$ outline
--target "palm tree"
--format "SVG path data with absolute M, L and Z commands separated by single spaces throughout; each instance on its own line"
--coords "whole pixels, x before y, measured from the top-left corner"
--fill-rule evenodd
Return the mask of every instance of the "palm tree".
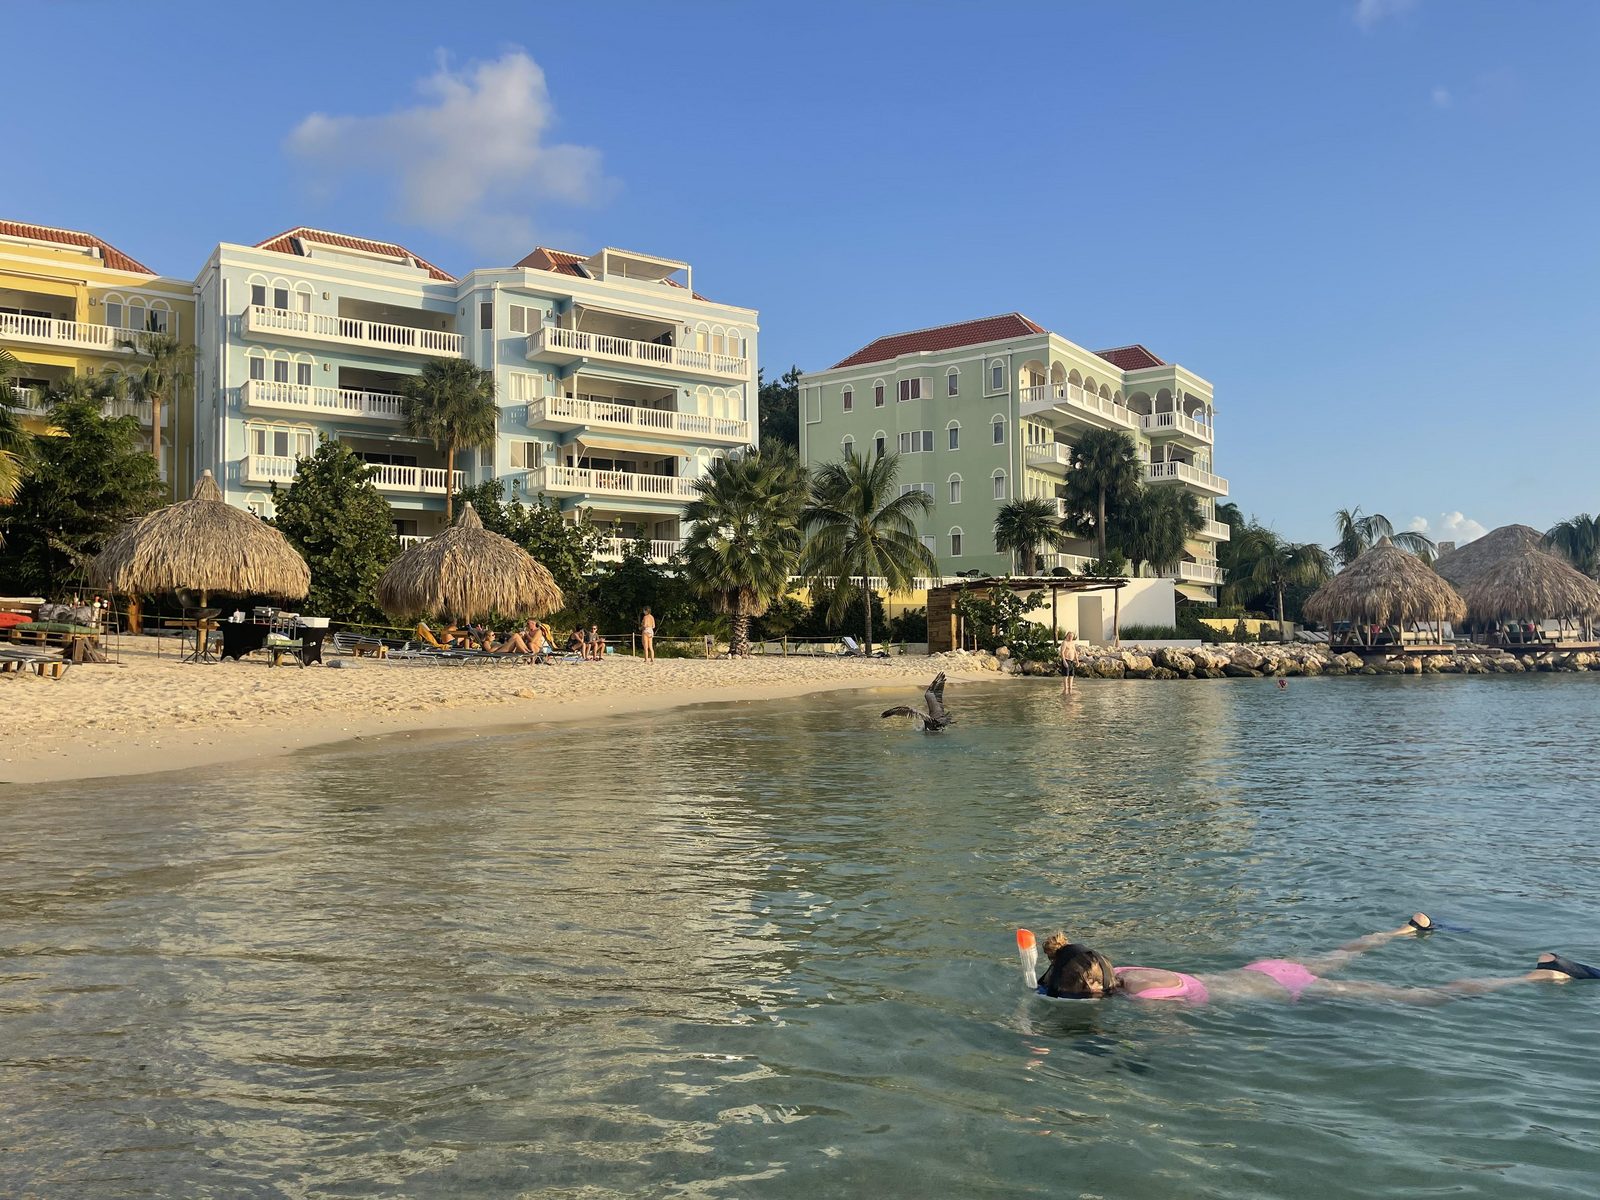
M 427 439 L 446 454 L 446 527 L 453 526 L 454 466 L 458 450 L 494 444 L 500 414 L 495 401 L 494 372 L 479 368 L 464 358 L 437 358 L 425 362 L 419 374 L 407 380 L 403 390 L 403 408 L 409 434 Z
M 1183 558 L 1187 541 L 1200 531 L 1204 523 L 1204 515 L 1198 497 L 1185 488 L 1161 485 L 1141 488 L 1112 525 L 1117 547 L 1128 558 L 1134 571 L 1142 563 L 1147 563 L 1155 573 L 1164 575 L 1174 570 Z
M 1332 575 L 1332 555 L 1318 544 L 1286 542 L 1268 528 L 1251 524 L 1243 533 L 1240 543 L 1236 569 L 1242 578 L 1275 593 L 1280 632 L 1287 637 L 1283 594 L 1288 586 L 1315 586 L 1327 581 Z
M 1571 562 L 1577 570 L 1593 578 L 1600 579 L 1600 518 L 1583 513 L 1560 522 L 1546 532 L 1545 544 L 1557 550 Z
M 17 401 L 15 380 L 19 369 L 18 360 L 8 351 L 0 347 L 0 502 L 14 498 L 20 488 L 28 456 L 30 437 L 12 410 Z
M 861 576 L 866 619 L 864 642 L 869 655 L 873 645 L 871 578 L 883 577 L 888 591 L 909 591 L 916 576 L 937 574 L 936 560 L 916 534 L 916 518 L 932 510 L 932 497 L 918 488 L 897 494 L 898 455 L 873 455 L 866 457 L 852 455 L 818 469 L 812 481 L 811 498 L 803 517 L 810 534 L 804 572 L 813 582 L 830 576 L 836 579 L 828 612 L 830 620 L 840 620 L 847 605 L 853 579 Z
M 1089 536 L 1091 532 L 1096 539 L 1099 559 L 1103 564 L 1107 557 L 1107 525 L 1138 491 L 1142 469 L 1135 442 L 1127 433 L 1111 430 L 1092 430 L 1085 433 L 1072 448 L 1071 465 L 1065 484 L 1066 516 L 1063 520 L 1063 531 L 1073 536 Z
M 1353 509 L 1340 509 L 1334 515 L 1339 536 L 1332 552 L 1340 567 L 1346 567 L 1383 537 L 1389 537 L 1392 544 L 1421 558 L 1426 562 L 1431 562 L 1436 550 L 1434 541 L 1418 531 L 1395 531 L 1391 521 L 1381 513 L 1364 514 L 1358 505 Z
M 192 374 L 197 348 L 164 331 L 141 332 L 131 339 L 119 339 L 118 346 L 136 351 L 141 357 L 137 363 L 115 372 L 113 377 L 117 393 L 137 402 L 147 402 L 151 405 L 152 453 L 159 470 L 162 464 L 161 435 L 164 403 L 175 399 Z
M 807 472 L 793 449 L 770 440 L 758 451 L 753 447 L 740 456 L 713 460 L 707 474 L 695 482 L 696 496 L 685 508 L 684 519 L 692 523 L 681 552 L 685 575 L 701 593 L 715 598 L 718 610 L 731 616 L 730 652 L 739 657 L 749 653 L 749 623 L 781 595 L 799 559 L 803 543 L 803 513 L 807 492 Z
M 1022 575 L 1034 576 L 1038 551 L 1041 545 L 1058 545 L 1062 538 L 1056 505 L 1053 500 L 1036 497 L 1012 501 L 999 508 L 994 524 L 995 546 L 1002 552 L 1014 552 L 1020 556 Z

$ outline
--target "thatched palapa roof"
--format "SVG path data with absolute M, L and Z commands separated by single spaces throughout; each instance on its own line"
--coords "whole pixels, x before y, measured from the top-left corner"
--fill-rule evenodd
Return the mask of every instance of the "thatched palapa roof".
M 1513 524 L 1497 528 L 1481 537 L 1439 557 L 1433 565 L 1435 571 L 1455 588 L 1463 590 L 1500 561 L 1528 549 L 1543 549 L 1543 534 L 1528 525 Z
M 1532 620 L 1600 617 L 1600 586 L 1554 554 L 1532 547 L 1504 557 L 1477 576 L 1462 592 L 1474 621 Z
M 192 498 L 164 507 L 127 523 L 107 544 L 90 566 L 90 579 L 98 586 L 126 595 L 184 590 L 239 596 L 255 595 L 297 600 L 308 595 L 310 569 L 280 531 L 247 512 L 226 503 L 209 469 L 196 484 Z
M 1404 626 L 1415 622 L 1460 621 L 1466 617 L 1466 605 L 1453 588 L 1417 557 L 1397 548 L 1385 536 L 1310 597 L 1305 604 L 1305 613 L 1316 621 L 1329 624 L 1344 621 Z
M 454 526 L 441 534 L 407 548 L 392 562 L 378 582 L 377 601 L 391 615 L 402 618 L 434 614 L 470 621 L 496 614 L 546 615 L 561 608 L 564 597 L 549 571 L 519 546 L 503 536 L 485 530 L 471 503 L 464 504 Z

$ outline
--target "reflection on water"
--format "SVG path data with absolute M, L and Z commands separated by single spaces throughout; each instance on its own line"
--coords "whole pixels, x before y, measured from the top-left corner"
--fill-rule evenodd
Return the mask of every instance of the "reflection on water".
M 1360 962 L 1353 975 L 1402 983 L 1523 967 L 1544 947 L 1599 952 L 1593 909 L 1596 681 L 1578 676 L 1267 683 L 1094 684 L 1064 703 L 1050 684 L 951 688 L 958 726 L 937 738 L 878 721 L 881 694 L 700 710 L 575 729 L 302 755 L 271 766 L 3 792 L 9 835 L 0 865 L 2 1194 L 97 1196 L 762 1196 L 951 1195 L 1246 1196 L 1407 1194 L 1591 1196 L 1592 1139 L 1600 1114 L 1582 1057 L 1600 1031 L 1600 989 L 1546 988 L 1418 1011 L 1333 1002 L 1189 1009 L 1128 1003 L 1054 1004 L 1024 996 L 1011 947 L 1013 925 L 1060 926 L 1126 960 L 1204 969 L 1325 948 L 1424 906 L 1477 931 L 1388 946 Z

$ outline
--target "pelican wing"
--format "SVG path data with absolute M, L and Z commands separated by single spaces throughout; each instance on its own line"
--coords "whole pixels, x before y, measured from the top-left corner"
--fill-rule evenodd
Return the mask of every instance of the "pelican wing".
M 943 723 L 947 721 L 948 717 L 943 701 L 943 694 L 946 678 L 944 673 L 940 672 L 925 691 L 925 699 L 927 703 L 929 713 L 936 722 Z
M 887 709 L 881 715 L 882 719 L 897 716 L 910 716 L 915 717 L 925 722 L 928 718 L 926 713 L 905 704 Z

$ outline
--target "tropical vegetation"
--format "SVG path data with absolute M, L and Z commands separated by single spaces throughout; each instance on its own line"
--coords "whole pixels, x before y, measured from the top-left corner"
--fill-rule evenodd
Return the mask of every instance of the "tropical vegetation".
M 1139 487 L 1109 519 L 1116 548 L 1136 570 L 1144 563 L 1157 575 L 1171 573 L 1183 559 L 1186 543 L 1202 529 L 1205 519 L 1198 497 L 1186 488 L 1158 485 Z
M 15 356 L 0 347 L 0 503 L 12 499 L 20 487 L 31 449 L 31 438 L 12 409 L 17 404 L 16 382 L 19 366 Z
M 1396 531 L 1391 521 L 1381 513 L 1364 514 L 1359 506 L 1352 509 L 1340 509 L 1334 515 L 1338 537 L 1331 549 L 1332 556 L 1340 568 L 1347 567 L 1384 537 L 1388 537 L 1394 546 L 1420 557 L 1425 562 L 1431 562 L 1436 553 L 1436 544 L 1423 533 L 1409 530 Z
M 758 407 L 760 428 L 764 439 L 777 440 L 799 451 L 799 382 L 802 374 L 797 366 L 792 366 L 777 381 L 767 382 L 762 372 L 758 374 Z
M 1112 516 L 1131 502 L 1141 485 L 1141 462 L 1134 439 L 1124 432 L 1112 430 L 1090 430 L 1072 447 L 1070 467 L 1063 490 L 1066 514 L 1063 520 L 1063 529 L 1072 536 L 1095 538 L 1098 559 L 1106 561 L 1110 539 L 1109 523 Z
M 453 481 L 457 451 L 493 445 L 499 420 L 493 371 L 479 368 L 465 358 L 438 358 L 425 361 L 420 372 L 407 380 L 402 393 L 403 412 L 409 434 L 429 440 L 446 458 L 447 480 Z M 454 494 L 447 488 L 446 503 L 446 526 L 454 524 Z
M 1286 541 L 1268 527 L 1252 524 L 1243 533 L 1236 554 L 1236 579 L 1230 579 L 1236 589 L 1248 586 L 1270 593 L 1274 599 L 1280 629 L 1287 634 L 1285 596 L 1287 590 L 1294 587 L 1313 589 L 1331 578 L 1333 565 L 1330 553 L 1317 543 L 1297 543 Z
M 164 406 L 179 395 L 192 377 L 196 348 L 172 334 L 161 332 L 144 332 L 118 342 L 122 347 L 136 351 L 139 357 L 130 364 L 115 370 L 111 376 L 113 394 L 138 403 L 148 403 L 151 408 L 151 453 L 158 466 L 162 463 L 162 431 Z
M 910 590 L 916 577 L 937 575 L 936 559 L 916 533 L 916 518 L 932 510 L 932 497 L 919 488 L 898 492 L 899 456 L 873 454 L 869 456 L 847 455 L 842 461 L 821 466 L 811 479 L 810 500 L 802 517 L 808 534 L 803 571 L 807 580 L 833 579 L 831 616 L 841 616 L 859 578 L 862 591 L 871 591 L 871 579 L 882 578 L 889 592 Z M 870 655 L 874 641 L 871 606 L 865 609 L 864 647 Z
M 1585 512 L 1554 525 L 1545 535 L 1546 545 L 1563 555 L 1576 569 L 1592 578 L 1600 579 L 1600 518 Z
M 995 545 L 998 551 L 1017 554 L 1022 576 L 1036 575 L 1040 548 L 1058 546 L 1064 537 L 1057 514 L 1056 504 L 1050 499 L 1034 497 L 1011 501 L 998 510 L 994 524 Z
M 781 595 L 800 559 L 804 541 L 806 472 L 793 448 L 771 441 L 741 455 L 713 460 L 706 475 L 696 481 L 696 496 L 686 507 L 684 519 L 692 524 L 681 555 L 689 579 L 699 592 L 731 618 L 730 652 L 737 656 L 748 655 L 751 618 L 762 613 Z

